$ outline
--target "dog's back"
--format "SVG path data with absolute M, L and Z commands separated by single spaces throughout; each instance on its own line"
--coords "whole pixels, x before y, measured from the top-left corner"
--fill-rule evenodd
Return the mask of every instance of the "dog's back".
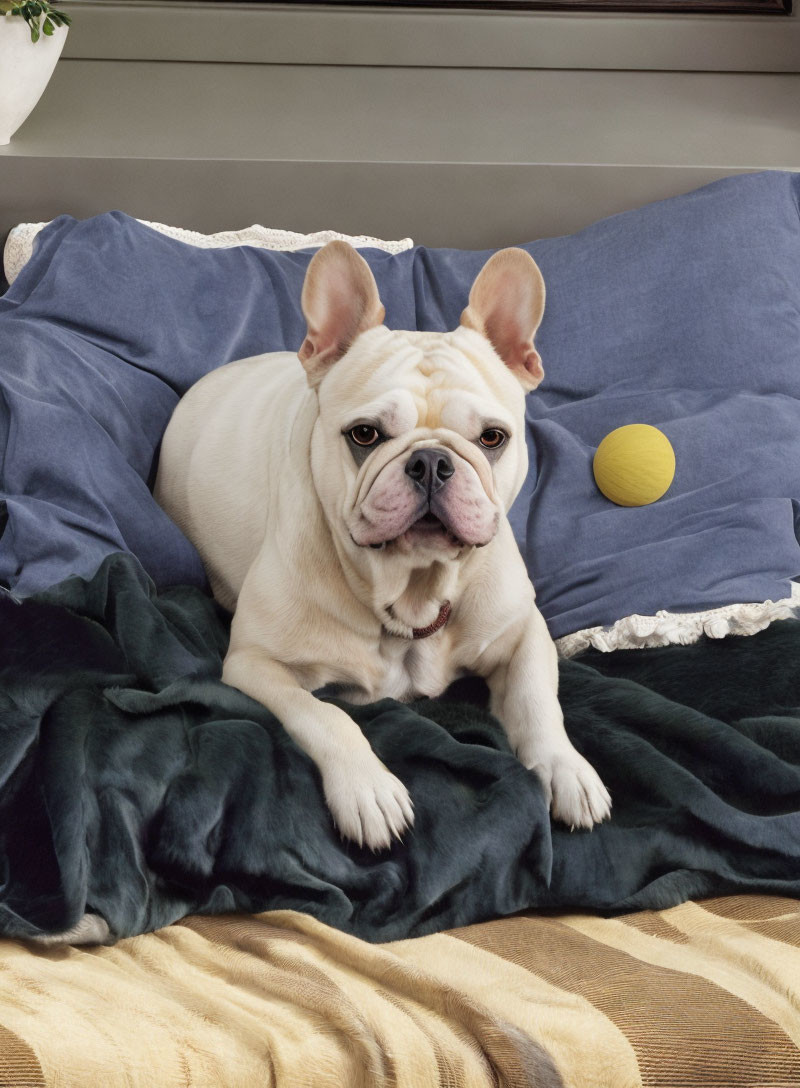
M 154 497 L 199 550 L 217 600 L 233 611 L 244 579 L 260 547 L 268 520 L 278 524 L 281 493 L 286 491 L 287 476 L 291 476 L 292 446 L 299 443 L 307 448 L 314 416 L 309 419 L 308 436 L 290 426 L 308 392 L 305 375 L 295 353 L 279 352 L 236 361 L 211 372 L 192 387 L 179 403 L 163 438 Z

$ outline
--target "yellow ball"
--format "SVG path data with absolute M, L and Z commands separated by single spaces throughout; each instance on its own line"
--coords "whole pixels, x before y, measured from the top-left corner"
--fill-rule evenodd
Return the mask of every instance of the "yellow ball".
M 675 472 L 675 454 L 669 439 L 657 428 L 644 424 L 631 424 L 615 429 L 604 438 L 596 450 L 593 463 L 594 477 L 599 490 L 614 503 L 628 507 L 647 505 L 661 498 L 671 486 Z

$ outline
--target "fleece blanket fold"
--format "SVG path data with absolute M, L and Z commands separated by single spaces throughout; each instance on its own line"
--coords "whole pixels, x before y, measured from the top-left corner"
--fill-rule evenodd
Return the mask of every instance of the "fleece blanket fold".
M 325 806 L 316 769 L 265 708 L 218 680 L 227 640 L 227 616 L 197 587 L 178 587 L 159 593 L 133 556 L 110 555 L 90 581 L 74 578 L 23 602 L 3 593 L 0 604 L 0 935 L 23 937 L 66 930 L 87 910 L 104 915 L 115 938 L 154 930 L 190 913 L 294 909 L 373 942 L 411 937 L 533 908 L 613 911 L 667 907 L 692 897 L 743 891 L 800 894 L 800 621 L 785 620 L 752 637 L 603 655 L 594 651 L 561 664 L 561 696 L 572 741 L 598 768 L 615 798 L 612 820 L 588 833 L 551 825 L 538 780 L 511 755 L 500 726 L 487 712 L 483 684 L 468 680 L 443 698 L 404 705 L 388 700 L 350 710 L 385 763 L 408 784 L 416 809 L 416 828 L 389 851 L 375 855 L 339 839 Z

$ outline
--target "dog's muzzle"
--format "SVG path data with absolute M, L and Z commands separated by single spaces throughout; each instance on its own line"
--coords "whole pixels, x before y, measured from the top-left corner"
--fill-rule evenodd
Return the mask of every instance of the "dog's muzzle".
M 465 546 L 481 547 L 492 539 L 497 529 L 498 514 L 494 504 L 484 491 L 479 475 L 468 461 L 441 444 L 416 448 L 390 460 L 379 472 L 370 485 L 357 513 L 351 536 L 355 544 L 379 550 L 397 541 L 399 551 L 407 553 L 414 549 L 423 548 L 427 554 L 436 549 L 460 553 Z

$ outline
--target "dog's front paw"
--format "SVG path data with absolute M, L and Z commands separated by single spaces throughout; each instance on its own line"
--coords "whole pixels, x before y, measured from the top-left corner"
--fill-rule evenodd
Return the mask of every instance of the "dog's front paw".
M 405 830 L 414 824 L 413 806 L 406 787 L 381 762 L 374 754 L 352 763 L 343 762 L 322 772 L 324 794 L 330 810 L 341 835 L 375 851 L 388 848 L 393 837 L 400 838 Z
M 609 817 L 611 808 L 611 798 L 600 778 L 589 762 L 570 745 L 549 752 L 522 750 L 517 754 L 524 765 L 535 772 L 542 782 L 553 818 L 566 823 L 573 830 L 577 828 L 589 828 Z

